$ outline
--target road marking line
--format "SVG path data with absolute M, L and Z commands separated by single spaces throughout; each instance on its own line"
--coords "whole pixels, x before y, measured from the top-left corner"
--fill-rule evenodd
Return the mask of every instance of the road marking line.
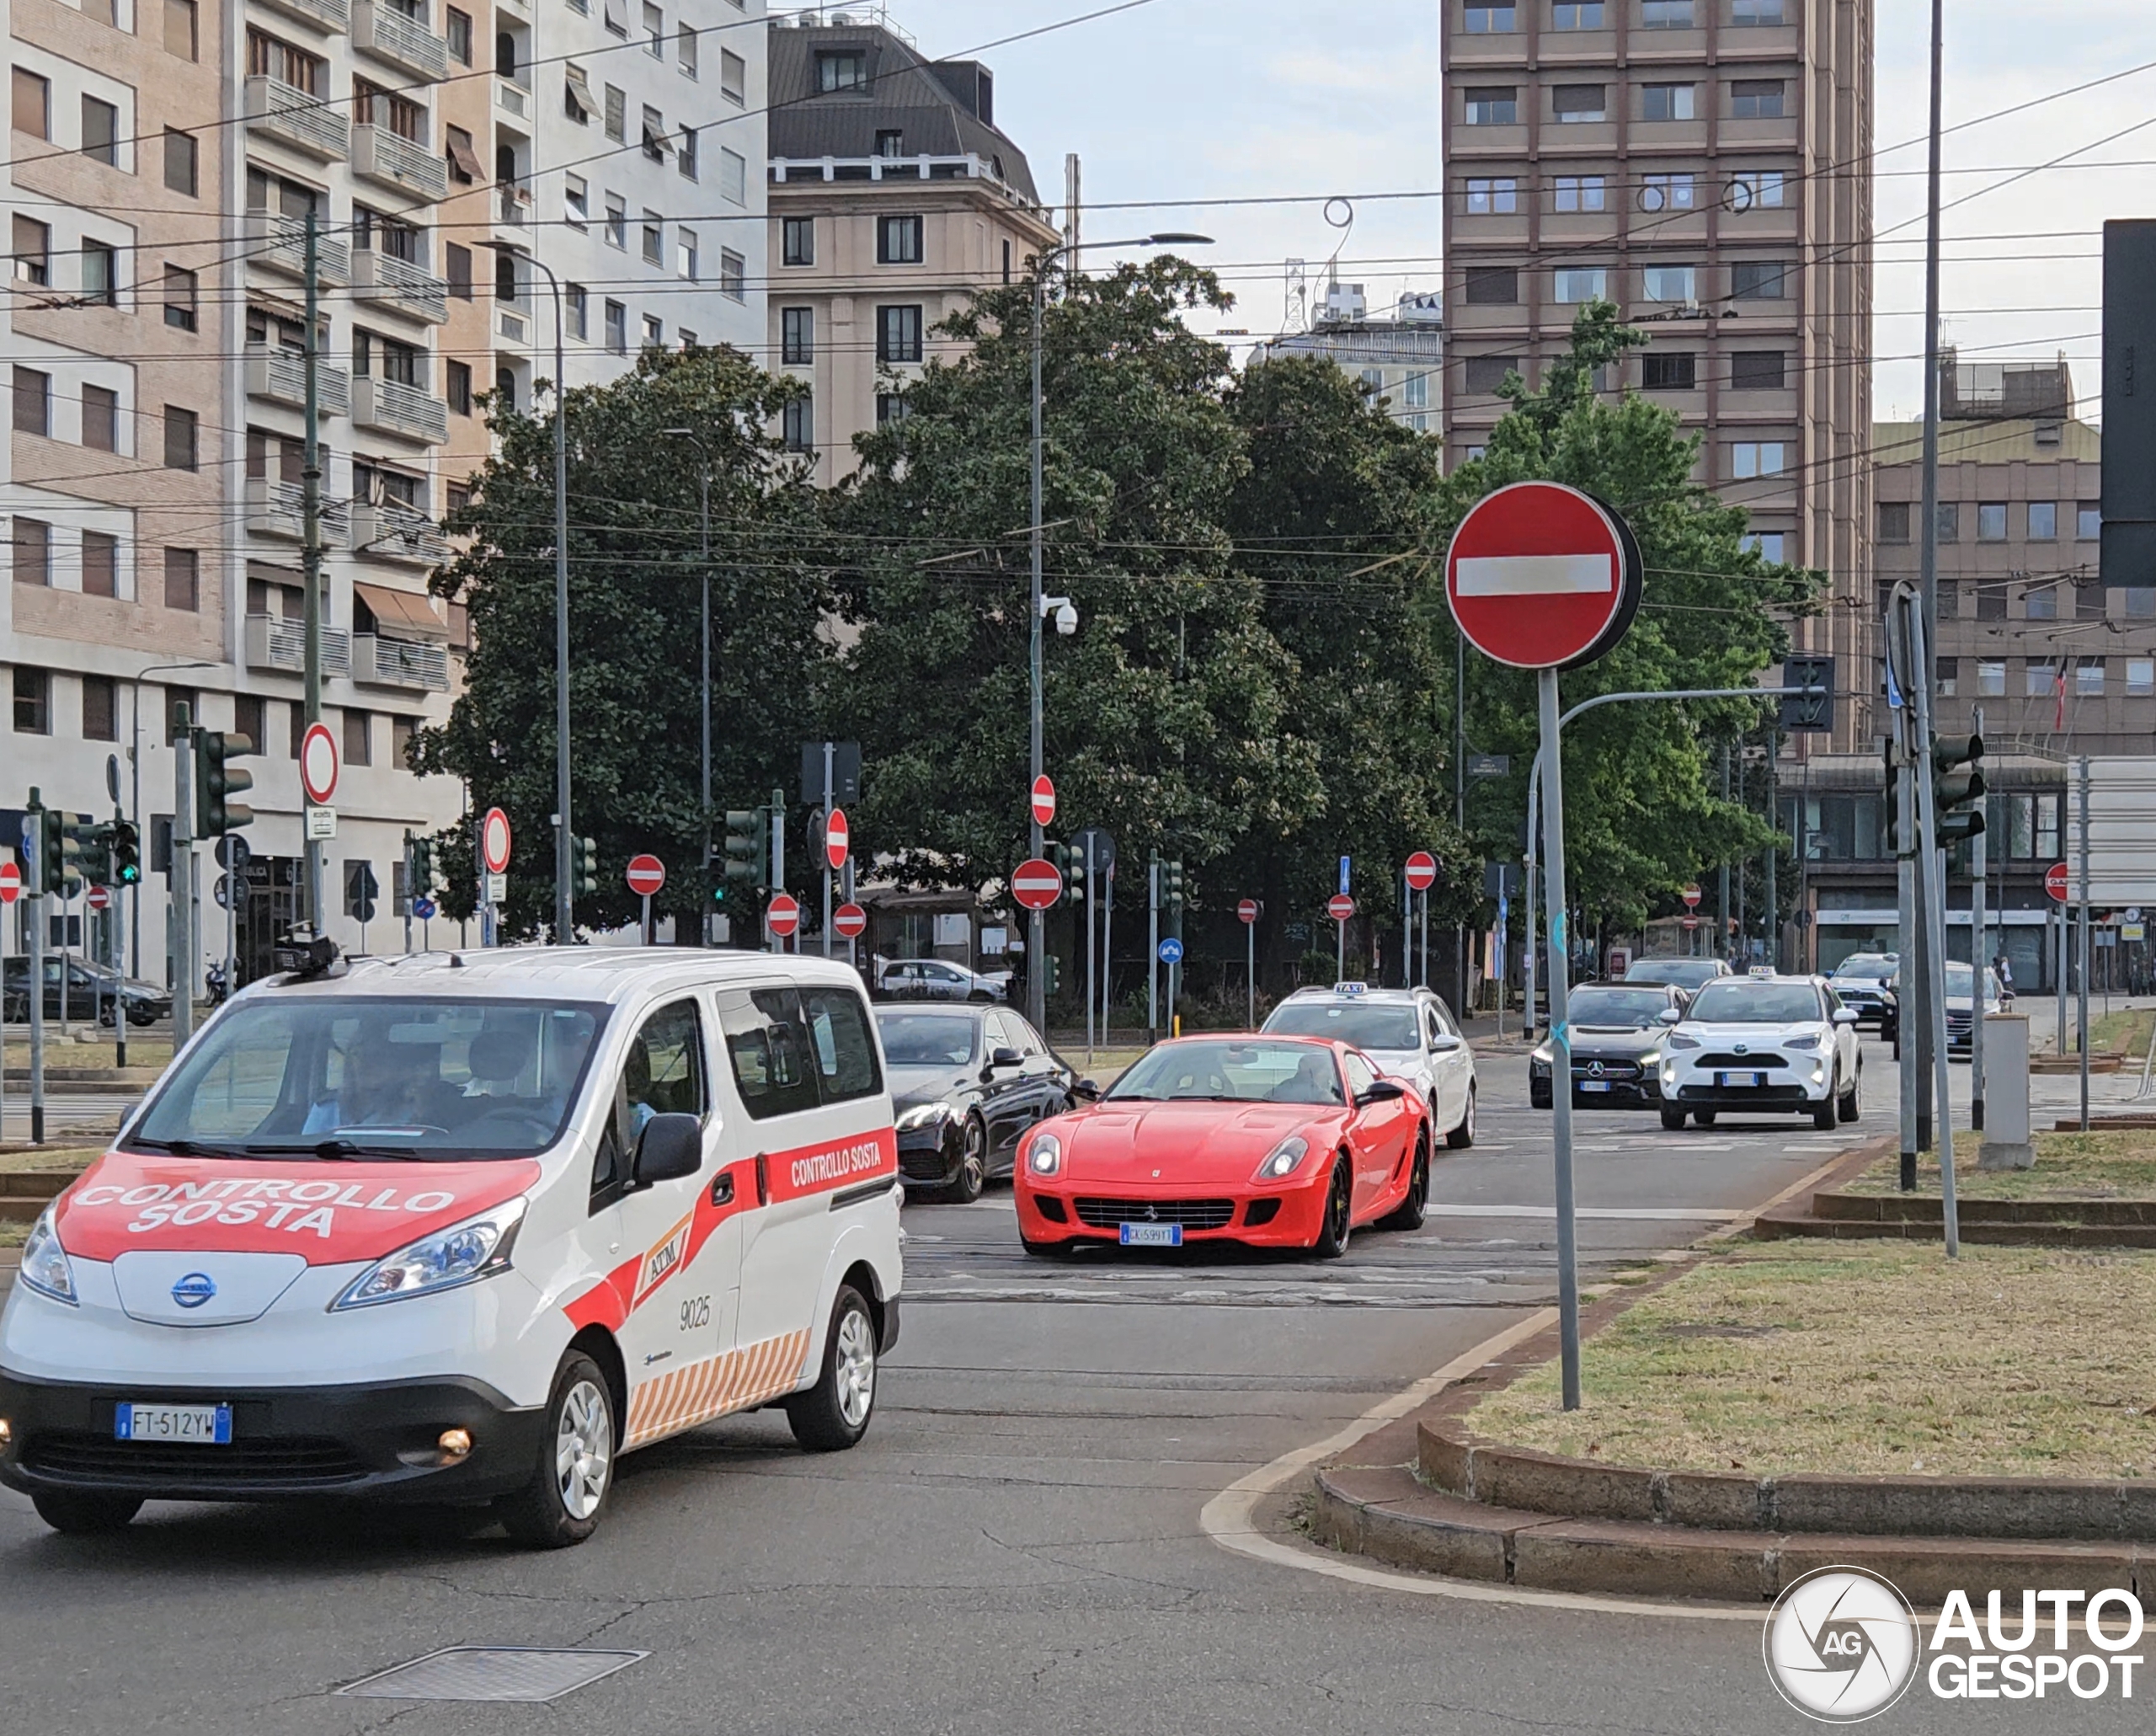
M 1712 1209 L 1605 1209 L 1576 1208 L 1575 1217 L 1582 1221 L 1696 1221 L 1729 1222 L 1742 1215 L 1737 1210 Z M 1528 1218 L 1556 1219 L 1555 1205 L 1443 1205 L 1433 1204 L 1426 1207 L 1427 1215 L 1467 1218 Z

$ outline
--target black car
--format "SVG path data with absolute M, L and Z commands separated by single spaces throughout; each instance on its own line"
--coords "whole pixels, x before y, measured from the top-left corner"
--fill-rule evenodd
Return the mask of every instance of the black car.
M 931 1188 L 959 1203 L 977 1199 L 990 1178 L 1011 1173 L 1018 1140 L 1035 1122 L 1064 1112 L 1095 1092 L 1048 1045 L 1026 1019 L 1008 1009 L 958 1003 L 942 1007 L 880 1005 L 875 1009 L 895 1107 L 901 1175 L 910 1188 Z
M 1860 953 L 1849 956 L 1833 969 L 1828 980 L 1844 1006 L 1858 1013 L 1860 1025 L 1873 1024 L 1888 1041 L 1897 1022 L 1898 956 L 1892 953 Z
M 1664 1012 L 1683 1012 L 1690 999 L 1687 991 L 1673 983 L 1632 980 L 1587 983 L 1572 991 L 1566 1003 L 1571 1036 L 1572 1101 L 1576 1108 L 1647 1109 L 1660 1108 L 1659 1047 L 1667 1028 Z M 1530 1057 L 1530 1103 L 1535 1109 L 1553 1108 L 1551 1046 L 1545 1042 Z
M 65 1018 L 88 1021 L 94 1015 L 104 1025 L 114 1024 L 115 1001 L 124 1008 L 131 1025 L 146 1026 L 172 1014 L 171 992 L 153 984 L 131 978 L 75 958 L 67 958 Z M 4 974 L 4 1016 L 8 1022 L 25 1022 L 29 1017 L 29 959 L 16 954 L 5 959 Z M 56 1021 L 63 1017 L 61 957 L 50 954 L 44 959 L 45 1016 Z

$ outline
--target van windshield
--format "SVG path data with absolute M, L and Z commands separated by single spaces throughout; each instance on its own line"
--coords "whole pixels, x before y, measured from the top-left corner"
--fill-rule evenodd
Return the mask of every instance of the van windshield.
M 129 1150 L 206 1156 L 381 1156 L 428 1161 L 525 1157 L 547 1149 L 562 1135 L 606 1018 L 607 1007 L 477 998 L 266 997 L 235 1003 L 156 1092 L 122 1143 Z

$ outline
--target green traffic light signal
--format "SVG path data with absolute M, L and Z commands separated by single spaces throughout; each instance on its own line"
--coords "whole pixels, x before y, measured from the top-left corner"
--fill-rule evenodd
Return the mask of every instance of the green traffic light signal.
M 253 823 L 253 811 L 247 804 L 229 799 L 253 787 L 252 773 L 229 763 L 233 759 L 254 753 L 256 745 L 243 734 L 197 729 L 194 740 L 197 836 L 205 838 L 221 836 Z
M 110 857 L 112 869 L 112 884 L 125 886 L 138 885 L 141 879 L 139 830 L 134 822 L 116 819 L 111 825 Z

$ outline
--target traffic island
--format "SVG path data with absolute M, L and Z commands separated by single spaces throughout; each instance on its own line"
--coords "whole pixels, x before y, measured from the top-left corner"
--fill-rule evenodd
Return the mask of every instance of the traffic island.
M 1662 1598 L 1764 1602 L 1813 1568 L 1838 1562 L 1873 1568 L 1924 1605 L 1967 1586 L 2097 1583 L 2131 1587 L 2156 1609 L 2156 1349 L 2137 1328 L 2156 1301 L 2156 1255 L 1971 1247 L 1958 1262 L 1905 1243 L 1825 1247 L 1787 1242 L 1743 1247 L 1590 1308 L 1582 1361 L 1583 1408 L 1560 1410 L 1554 1338 L 1534 1340 L 1438 1395 L 1411 1421 L 1384 1430 L 1318 1473 L 1310 1527 L 1321 1541 L 1401 1566 L 1545 1589 Z

